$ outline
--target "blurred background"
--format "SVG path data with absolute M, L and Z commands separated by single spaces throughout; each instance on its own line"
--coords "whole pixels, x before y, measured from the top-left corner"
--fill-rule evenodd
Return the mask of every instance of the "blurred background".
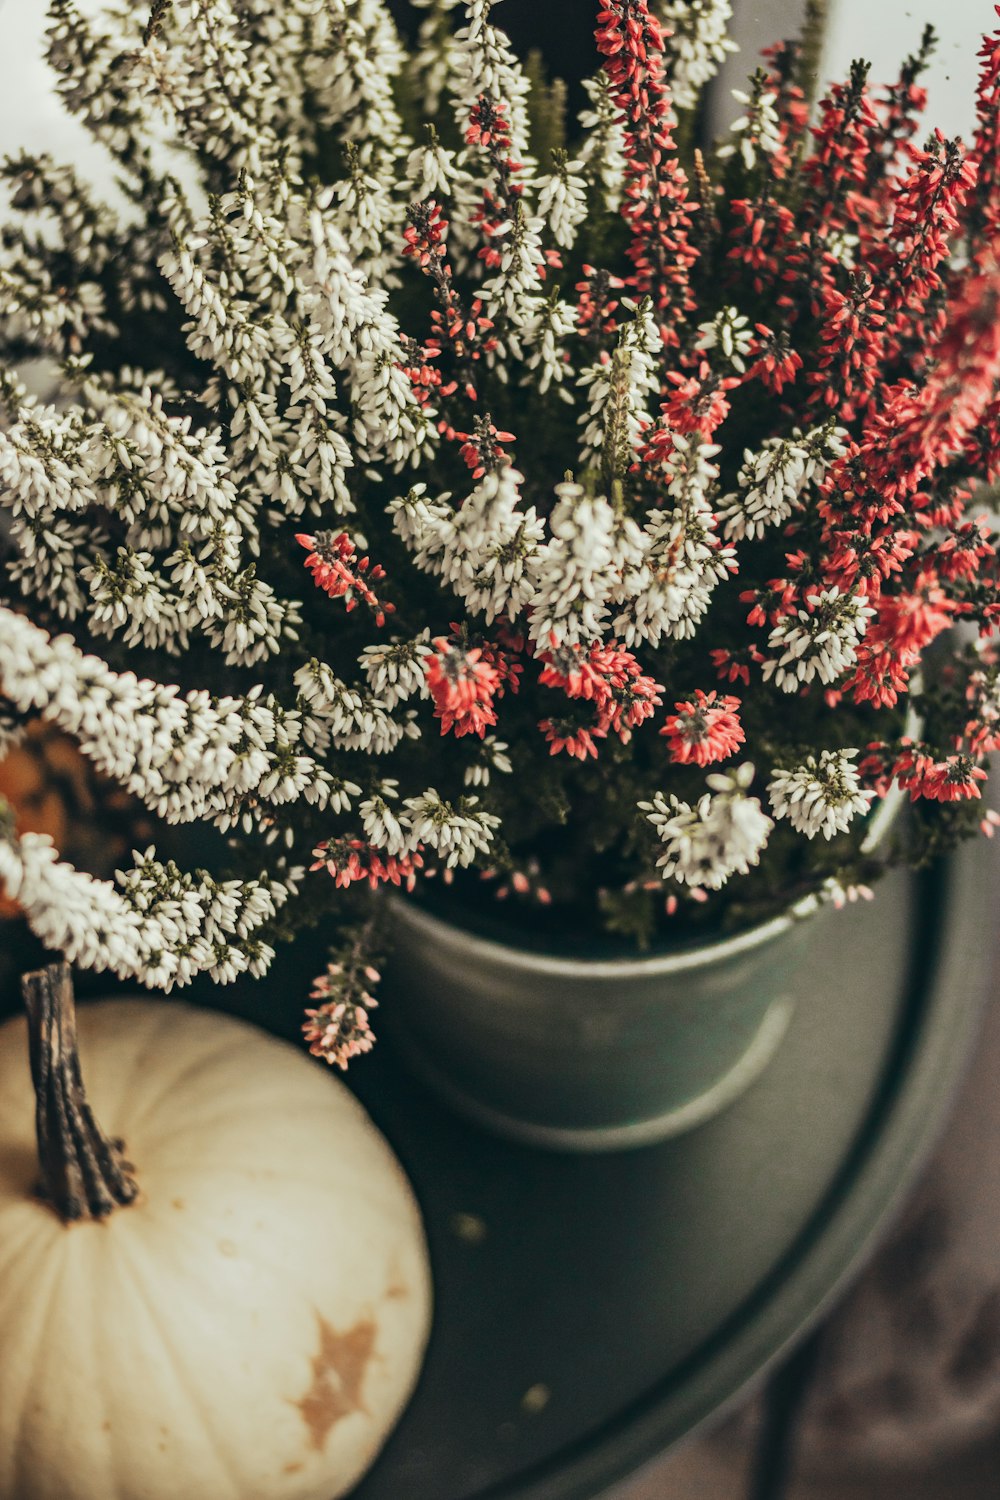
M 995 1081 L 1000 1072 L 1000 1010 L 990 1010 L 968 1076 L 955 1103 L 947 1131 L 907 1207 L 852 1290 L 814 1334 L 731 1412 L 607 1496 L 604 1500 L 978 1500 L 1000 1495 L 1000 1102 Z M 823 77 L 842 77 L 855 55 L 871 60 L 873 81 L 890 81 L 930 20 L 942 35 L 929 78 L 929 120 L 951 135 L 971 126 L 978 37 L 996 21 L 992 0 L 830 0 Z M 107 166 L 85 136 L 58 108 L 42 58 L 43 0 L 0 0 L 0 152 L 24 144 L 85 165 L 95 180 L 107 183 Z M 589 0 L 504 0 L 501 19 L 522 49 L 541 47 L 552 71 L 573 80 L 593 68 Z M 727 67 L 714 96 L 712 124 L 719 129 L 740 111 L 729 94 L 753 68 L 757 48 L 796 30 L 802 8 L 793 0 L 734 0 L 733 34 L 743 50 Z

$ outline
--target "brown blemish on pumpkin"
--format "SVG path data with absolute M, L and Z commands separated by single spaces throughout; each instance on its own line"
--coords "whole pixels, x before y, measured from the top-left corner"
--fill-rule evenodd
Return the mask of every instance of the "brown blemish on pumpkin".
M 111 1421 L 106 1419 L 102 1424 L 101 1430 L 104 1432 L 111 1432 Z
M 300 1461 L 285 1463 L 282 1472 L 286 1474 L 293 1474 L 301 1471 L 304 1466 Z
M 361 1319 L 344 1333 L 338 1333 L 318 1312 L 319 1352 L 311 1358 L 312 1380 L 310 1388 L 300 1400 L 290 1402 L 298 1409 L 307 1428 L 309 1445 L 314 1451 L 323 1451 L 330 1432 L 337 1422 L 353 1413 L 367 1411 L 362 1398 L 362 1388 L 368 1365 L 372 1357 L 378 1328 L 372 1318 Z
M 183 1210 L 185 1207 L 185 1203 L 183 1199 L 178 1197 L 171 1200 L 171 1206 L 176 1210 Z
M 228 1258 L 235 1258 L 238 1253 L 237 1247 L 234 1242 L 228 1239 L 224 1239 L 218 1242 L 218 1248 L 221 1254 Z

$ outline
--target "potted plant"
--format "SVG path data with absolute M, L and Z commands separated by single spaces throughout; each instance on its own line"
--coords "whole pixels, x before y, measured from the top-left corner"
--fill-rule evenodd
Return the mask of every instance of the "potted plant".
M 8 517 L 0 654 L 6 735 L 35 713 L 56 724 L 166 824 L 210 824 L 223 836 L 195 871 L 145 850 L 111 884 L 66 866 L 45 836 L 4 829 L 0 875 L 45 942 L 71 959 L 169 990 L 204 972 L 219 982 L 266 971 L 276 939 L 318 922 L 339 934 L 304 1024 L 312 1051 L 339 1065 L 371 1046 L 377 912 L 389 910 L 400 1037 L 469 1108 L 541 1140 L 612 1145 L 678 1129 L 725 1103 L 769 1057 L 807 970 L 800 917 L 859 895 L 890 862 L 927 863 L 985 822 L 980 793 L 1000 722 L 997 543 L 983 491 L 999 468 L 1000 37 L 986 39 L 972 141 L 923 140 L 921 72 L 934 41 L 929 31 L 889 88 L 871 87 L 860 63 L 812 107 L 815 30 L 765 51 L 722 143 L 700 139 L 700 96 L 727 52 L 726 4 L 607 0 L 596 9 L 595 68 L 575 119 L 537 60 L 521 63 L 484 0 L 413 0 L 419 26 L 406 44 L 382 0 L 184 0 L 85 20 L 69 0 L 53 0 L 48 53 L 64 100 L 115 160 L 116 201 L 98 201 L 68 166 L 25 154 L 3 165 L 9 204 L 0 257 L 0 503 Z M 43 401 L 27 385 L 39 362 L 55 384 Z M 902 794 L 913 804 L 904 835 L 888 815 Z

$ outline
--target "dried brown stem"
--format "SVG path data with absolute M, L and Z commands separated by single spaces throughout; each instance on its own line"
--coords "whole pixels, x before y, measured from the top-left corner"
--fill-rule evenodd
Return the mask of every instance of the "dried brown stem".
M 22 989 L 28 1020 L 30 1065 L 36 1097 L 36 1132 L 41 1175 L 40 1194 L 66 1223 L 86 1217 L 100 1219 L 135 1200 L 139 1190 L 122 1153 L 122 1143 L 110 1140 L 101 1130 L 87 1102 L 80 1069 L 73 990 L 69 967 L 61 962 L 22 977 Z

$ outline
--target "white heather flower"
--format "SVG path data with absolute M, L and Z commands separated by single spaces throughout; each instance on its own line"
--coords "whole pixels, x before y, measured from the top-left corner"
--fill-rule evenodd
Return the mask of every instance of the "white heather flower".
M 571 249 L 575 243 L 579 226 L 586 218 L 588 207 L 584 163 L 580 160 L 571 160 L 563 149 L 553 153 L 553 172 L 537 179 L 537 213 L 546 224 L 556 243 L 565 249 Z
M 376 789 L 359 806 L 365 836 L 371 844 L 391 856 L 407 853 L 411 847 L 409 832 L 400 821 L 397 812 L 389 805 L 390 801 L 398 799 L 398 782 L 394 779 L 386 778 L 381 781 Z
M 621 306 L 634 314 L 632 321 L 622 324 L 614 353 L 595 362 L 581 371 L 577 384 L 588 389 L 586 413 L 581 413 L 580 422 L 584 427 L 581 463 L 586 468 L 606 452 L 617 472 L 632 463 L 642 435 L 651 423 L 650 404 L 659 394 L 660 372 L 656 357 L 662 349 L 662 341 L 648 297 L 639 306 L 627 298 L 621 298 Z
M 738 150 L 747 169 L 752 171 L 760 155 L 770 156 L 780 147 L 780 123 L 775 107 L 777 96 L 774 92 L 755 86 L 750 93 L 739 90 L 732 90 L 732 97 L 744 107 L 744 113 L 735 120 L 730 127 L 732 135 L 738 139 L 728 141 L 718 148 L 718 156 L 724 159 L 735 154 Z
M 464 137 L 470 113 L 484 92 L 507 106 L 513 159 L 530 167 L 534 165 L 528 147 L 530 133 L 527 104 L 530 83 L 504 32 L 493 25 L 489 17 L 496 0 L 466 0 L 466 24 L 455 33 L 456 67 L 454 107 L 456 124 L 460 133 Z
M 583 80 L 583 86 L 592 107 L 581 111 L 578 118 L 583 138 L 578 157 L 593 185 L 600 190 L 606 212 L 616 213 L 621 203 L 626 165 L 624 124 L 611 90 L 611 83 L 603 68 L 595 77 Z
M 244 697 L 211 698 L 207 692 L 180 693 L 179 688 L 136 679 L 132 673 L 115 674 L 98 658 L 83 654 L 67 636 L 52 639 L 22 616 L 0 608 L 0 680 L 5 698 L 22 714 L 39 712 L 80 741 L 82 749 L 101 771 L 117 781 L 169 823 L 184 823 L 204 818 L 227 830 L 246 821 L 251 829 L 265 813 L 265 806 L 297 800 L 322 801 L 330 774 L 309 755 L 297 751 L 300 736 L 305 745 L 304 726 L 295 714 L 287 714 L 257 686 Z
M 293 679 L 302 707 L 302 741 L 309 749 L 322 755 L 332 747 L 345 750 L 361 750 L 376 755 L 389 754 L 404 737 L 415 737 L 419 731 L 407 721 L 394 718 L 383 701 L 372 695 L 351 687 L 338 677 L 328 665 L 314 658 L 298 669 Z
M 852 269 L 856 263 L 856 252 L 860 244 L 859 236 L 842 229 L 838 229 L 830 232 L 823 241 L 823 252 L 848 269 Z
M 608 614 L 606 600 L 615 582 L 611 567 L 613 556 L 611 542 L 615 529 L 615 514 L 606 498 L 588 498 L 580 485 L 568 480 L 554 487 L 557 498 L 549 523 L 551 540 L 538 548 L 532 561 L 534 588 L 531 604 L 530 638 L 546 647 L 554 640 L 559 644 L 588 643 L 600 637 Z
M 810 610 L 802 609 L 782 620 L 770 633 L 768 646 L 773 655 L 763 664 L 763 678 L 774 682 L 784 692 L 793 692 L 817 678 L 825 686 L 831 685 L 854 665 L 857 647 L 875 611 L 859 596 L 841 593 L 836 587 L 806 597 Z
M 832 423 L 826 423 L 804 435 L 796 427 L 789 438 L 768 438 L 759 451 L 745 450 L 743 463 L 736 480 L 742 492 L 728 495 L 719 503 L 718 514 L 725 537 L 730 540 L 753 539 L 790 518 L 807 486 L 822 480 L 830 464 L 845 452 L 846 432 Z
M 378 0 L 338 0 L 334 3 L 300 7 L 309 24 L 309 46 L 299 48 L 299 62 L 304 78 L 296 81 L 296 92 L 301 95 L 304 81 L 321 126 L 355 143 L 367 168 L 379 179 L 392 172 L 397 160 L 409 147 L 395 100 L 394 84 L 404 65 L 405 54 L 387 7 Z M 274 46 L 279 51 L 286 40 L 282 38 Z
M 0 827 L 0 882 L 23 909 L 34 932 L 50 949 L 63 952 L 70 962 L 96 969 L 108 969 L 124 978 L 136 978 L 149 985 L 165 989 L 188 983 L 202 971 L 223 984 L 243 972 L 264 973 L 274 952 L 254 935 L 292 894 L 293 884 L 267 880 L 216 882 L 205 874 L 185 875 L 156 861 L 153 849 L 136 856 L 134 868 L 117 876 L 117 885 L 95 879 L 60 861 L 48 837 L 28 832 L 20 837 Z
M 390 710 L 413 696 L 424 698 L 429 696 L 424 663 L 434 653 L 429 641 L 429 628 L 425 628 L 418 637 L 408 641 L 395 640 L 366 647 L 359 658 L 359 664 L 365 673 L 372 694 Z
M 792 770 L 777 770 L 768 785 L 768 794 L 775 817 L 787 817 L 796 830 L 811 839 L 821 833 L 826 840 L 848 829 L 855 816 L 866 813 L 875 793 L 861 788 L 857 768 L 851 763 L 859 752 L 851 750 L 822 751 L 818 758 L 808 755 L 802 765 Z
M 546 226 L 540 216 L 527 213 L 520 199 L 516 204 L 513 215 L 498 231 L 501 259 L 496 274 L 482 284 L 481 292 L 488 314 L 494 318 L 501 314 L 517 329 L 523 329 L 530 318 L 534 297 L 543 289 L 542 270 L 544 262 L 542 235 Z
M 439 573 L 473 614 L 483 614 L 488 624 L 504 615 L 513 621 L 533 596 L 534 565 L 544 538 L 544 525 L 532 507 L 521 509 L 520 490 L 524 475 L 507 465 L 485 474 L 459 508 L 433 523 L 434 548 L 432 571 Z M 416 560 L 420 567 L 422 552 L 418 550 Z
M 712 320 L 699 325 L 699 337 L 695 347 L 706 351 L 717 347 L 726 363 L 741 374 L 746 372 L 745 356 L 751 351 L 754 340 L 754 331 L 747 316 L 740 313 L 735 307 L 727 306 L 721 309 Z
M 335 814 L 340 815 L 350 812 L 353 804 L 353 799 L 361 796 L 361 788 L 357 783 L 340 777 L 333 777 L 330 784 L 326 804 L 327 808 Z
M 658 792 L 652 801 L 638 804 L 665 847 L 656 864 L 665 878 L 672 878 L 683 884 L 718 891 L 733 874 L 745 874 L 756 865 L 774 824 L 762 809 L 759 800 L 745 794 L 753 779 L 753 765 L 746 763 L 733 772 L 706 777 L 709 789 L 693 807 L 672 795 L 668 801 Z
M 463 776 L 465 786 L 488 787 L 493 771 L 503 774 L 511 774 L 513 770 L 512 763 L 507 755 L 508 745 L 491 734 L 484 737 L 479 748 L 480 758 L 473 764 L 466 767 Z
M 435 119 L 440 112 L 442 96 L 456 77 L 461 73 L 460 58 L 460 45 L 456 42 L 447 13 L 457 8 L 463 0 L 412 0 L 413 7 L 431 12 L 420 24 L 409 71 L 422 102 L 424 118 Z
M 415 460 L 428 432 L 429 412 L 420 407 L 403 369 L 405 358 L 396 318 L 387 310 L 388 289 L 370 287 L 363 273 L 353 263 L 346 241 L 328 210 L 334 191 L 329 187 L 318 194 L 308 219 L 311 256 L 300 272 L 304 285 L 301 312 L 307 316 L 318 340 L 318 349 L 332 370 L 346 368 L 353 411 L 352 432 L 361 457 L 368 462 L 384 456 L 395 469 Z
M 719 452 L 719 447 L 674 434 L 674 462 L 668 490 L 676 508 L 649 512 L 641 536 L 643 562 L 630 570 L 613 597 L 622 610 L 615 622 L 615 631 L 627 646 L 643 640 L 656 647 L 664 636 L 680 639 L 690 638 L 708 607 L 713 590 L 735 567 L 735 549 L 719 542 L 711 497 L 719 471 L 711 461 Z
M 401 282 L 395 266 L 397 257 L 393 248 L 401 216 L 385 185 L 363 167 L 358 149 L 351 147 L 349 175 L 334 185 L 333 192 L 336 205 L 336 220 L 354 262 L 364 267 L 368 278 L 372 284 L 384 287 L 397 287 Z
M 420 845 L 435 850 L 447 869 L 470 866 L 478 854 L 487 853 L 500 818 L 478 809 L 478 798 L 464 797 L 458 809 L 446 801 L 432 788 L 418 796 L 405 799 L 402 810 L 409 828 L 409 849 L 415 849 Z
M 727 34 L 728 23 L 733 17 L 729 0 L 662 0 L 660 14 L 667 27 L 666 49 L 669 78 L 674 105 L 679 109 L 692 109 L 697 106 L 702 89 L 716 74 L 728 55 L 740 49 Z
M 433 126 L 429 126 L 425 143 L 416 145 L 407 158 L 405 181 L 405 197 L 409 203 L 431 199 L 447 201 L 459 186 L 467 186 L 471 181 L 469 174 L 458 165 L 456 154 L 442 145 Z
M 542 396 L 554 384 L 560 388 L 565 378 L 573 375 L 565 344 L 576 326 L 577 308 L 553 295 L 546 297 L 538 296 L 525 299 L 523 310 L 524 321 L 515 338 L 507 337 L 513 351 L 516 342 L 524 368 L 522 384 L 529 385 Z M 573 400 L 567 391 L 559 390 L 568 402 Z

